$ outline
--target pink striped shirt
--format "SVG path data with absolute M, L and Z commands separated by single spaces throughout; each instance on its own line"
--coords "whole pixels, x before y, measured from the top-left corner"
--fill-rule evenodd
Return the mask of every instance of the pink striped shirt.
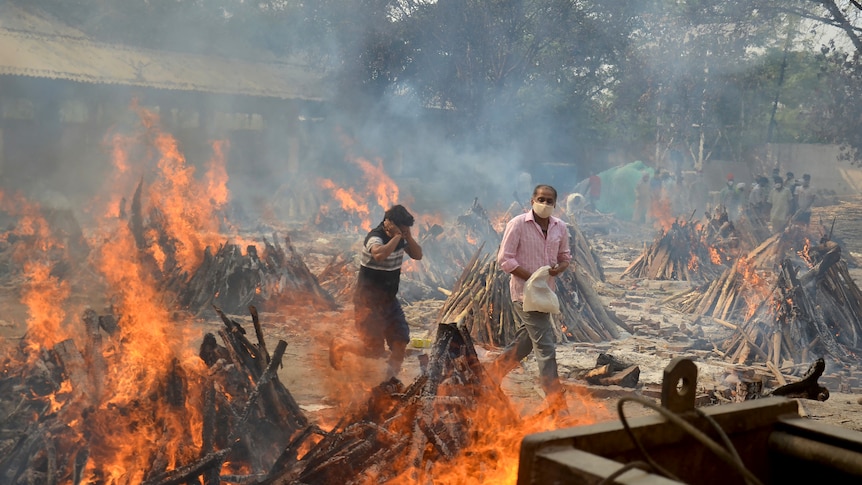
M 569 243 L 569 234 L 567 226 L 561 219 L 551 216 L 548 226 L 547 237 L 543 234 L 541 228 L 534 218 L 533 210 L 512 218 L 507 224 L 497 257 L 497 262 L 503 271 L 510 273 L 520 266 L 531 273 L 543 266 L 551 266 L 572 259 Z M 510 279 L 510 290 L 512 301 L 523 301 L 524 286 L 526 281 L 512 275 Z M 555 289 L 555 278 L 551 277 L 549 284 L 550 288 Z

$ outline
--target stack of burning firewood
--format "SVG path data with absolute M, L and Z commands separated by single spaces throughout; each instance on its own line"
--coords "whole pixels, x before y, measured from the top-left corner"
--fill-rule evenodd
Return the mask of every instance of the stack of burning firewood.
M 299 435 L 305 439 L 295 441 L 278 461 L 262 484 L 327 483 L 383 483 L 404 478 L 416 483 L 430 483 L 437 466 L 445 466 L 464 449 L 484 436 L 479 424 L 484 413 L 493 413 L 496 420 L 514 425 L 519 421 L 506 396 L 484 371 L 468 334 L 453 324 L 439 324 L 428 363 L 419 377 L 409 387 L 394 378 L 376 387 L 367 401 L 349 411 L 334 428 L 317 440 L 311 432 Z M 298 458 L 295 451 L 300 448 L 308 449 Z
M 189 482 L 209 484 L 246 482 L 264 475 L 299 431 L 308 427 L 307 419 L 276 374 L 287 344 L 280 340 L 272 354 L 268 353 L 255 308 L 251 308 L 258 343 L 249 342 L 241 325 L 218 311 L 225 326 L 219 333 L 224 345 L 220 345 L 211 333 L 205 337 L 199 354 L 211 371 L 202 376 L 198 365 L 174 359 L 156 387 L 139 396 L 122 397 L 124 390 L 104 388 L 110 368 L 123 368 L 126 355 L 119 340 L 125 320 L 112 315 L 101 315 L 89 310 L 83 315 L 87 341 L 63 340 L 49 349 L 33 352 L 39 346 L 25 339 L 17 349 L 3 360 L 0 392 L 0 476 L 3 483 L 38 483 L 43 484 L 112 482 L 120 472 L 128 482 L 163 485 Z M 152 432 L 152 439 L 135 446 L 131 441 L 118 446 L 123 439 L 138 440 Z
M 149 209 L 149 217 L 145 218 L 142 203 L 143 179 L 138 185 L 132 201 L 129 217 L 129 226 L 138 248 L 146 261 L 147 249 L 155 248 L 155 252 L 164 256 L 164 264 L 148 264 L 162 279 L 164 289 L 175 295 L 177 303 L 185 310 L 197 315 L 215 306 L 230 314 L 243 313 L 250 305 L 269 311 L 275 308 L 299 304 L 319 310 L 332 310 L 337 306 L 334 298 L 321 287 L 317 278 L 309 269 L 286 235 L 281 246 L 276 235 L 272 236 L 273 242 L 262 237 L 263 251 L 259 251 L 257 245 L 248 245 L 243 249 L 240 245 L 225 241 L 214 253 L 211 247 L 204 248 L 202 261 L 196 268 L 182 268 L 177 261 L 177 244 L 165 229 L 160 209 L 154 206 Z
M 708 281 L 719 275 L 724 268 L 727 257 L 722 249 L 714 243 L 717 239 L 714 235 L 723 233 L 714 231 L 711 224 L 699 224 L 684 220 L 675 220 L 668 229 L 661 232 L 649 247 L 645 248 L 641 255 L 630 264 L 620 277 L 643 278 L 657 280 Z
M 778 269 L 782 260 L 788 252 L 793 252 L 794 240 L 798 247 L 805 247 L 808 234 L 796 226 L 786 232 L 771 236 L 748 253 L 738 256 L 731 266 L 727 268 L 718 276 L 700 286 L 661 301 L 683 312 L 709 316 L 727 320 L 745 320 L 767 295 L 771 273 Z
M 858 354 L 862 349 L 862 292 L 848 274 L 846 264 L 841 261 L 835 261 L 809 269 L 803 273 L 789 259 L 785 259 L 776 275 L 776 279 L 769 297 L 761 303 L 752 316 L 736 327 L 734 334 L 722 344 L 721 349 L 729 361 L 742 362 L 749 360 L 764 361 L 779 366 L 786 362 L 801 363 L 810 361 L 812 356 L 830 356 L 834 361 L 849 363 L 858 361 Z
M 205 251 L 203 262 L 189 278 L 176 277 L 168 286 L 176 291 L 180 305 L 196 314 L 215 306 L 231 314 L 240 313 L 250 305 L 267 310 L 298 303 L 322 311 L 336 309 L 336 300 L 321 285 L 317 277 L 311 272 L 286 235 L 283 248 L 273 234 L 273 243 L 263 238 L 264 251 L 260 254 L 255 245 L 248 245 L 244 252 L 239 245 L 226 242 L 213 254 L 209 247 Z
M 780 366 L 786 363 L 802 363 L 810 361 L 813 356 L 829 356 L 837 362 L 851 362 L 862 349 L 862 293 L 848 272 L 847 265 L 841 256 L 841 246 L 823 236 L 819 244 L 813 245 L 802 228 L 793 227 L 786 232 L 772 236 L 748 255 L 741 257 L 717 280 L 664 301 L 683 311 L 707 316 L 734 332 L 717 348 L 728 360 L 739 363 L 758 361 Z
M 501 270 L 496 262 L 496 253 L 483 253 L 480 248 L 462 274 L 458 282 L 442 307 L 440 320 L 462 323 L 476 342 L 501 347 L 512 341 L 516 331 L 516 323 L 513 317 L 511 297 L 509 291 L 509 275 Z M 595 282 L 603 280 L 602 264 L 577 226 L 570 225 L 569 230 L 574 269 L 565 272 L 557 278 L 556 290 L 560 303 L 561 314 L 554 316 L 558 342 L 569 341 L 600 342 L 619 338 L 619 327 L 625 328 L 624 323 L 612 313 L 606 310 L 594 288 Z

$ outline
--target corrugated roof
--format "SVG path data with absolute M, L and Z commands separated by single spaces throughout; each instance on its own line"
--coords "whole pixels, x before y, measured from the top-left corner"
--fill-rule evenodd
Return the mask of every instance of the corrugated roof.
M 0 75 L 11 75 L 70 80 L 79 82 L 133 86 L 163 89 L 270 97 L 286 99 L 322 100 L 324 96 L 322 85 L 323 75 L 306 65 L 284 62 L 263 62 L 162 51 L 95 42 L 87 39 L 78 32 L 32 15 L 22 16 L 19 20 L 27 20 L 26 30 L 11 27 L 4 12 L 4 21 L 0 23 Z

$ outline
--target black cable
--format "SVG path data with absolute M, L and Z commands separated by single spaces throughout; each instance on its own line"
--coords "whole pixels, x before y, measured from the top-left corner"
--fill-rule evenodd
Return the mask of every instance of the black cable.
M 640 441 L 634 434 L 625 416 L 623 409 L 625 402 L 633 401 L 657 412 L 670 422 L 676 425 L 709 449 L 719 458 L 730 465 L 734 469 L 743 476 L 747 483 L 754 485 L 762 485 L 761 481 L 749 470 L 745 466 L 726 434 L 714 420 L 700 411 L 696 410 L 703 417 L 715 428 L 727 449 L 723 448 L 711 438 L 678 415 L 665 408 L 643 398 L 632 396 L 619 398 L 617 405 L 618 413 L 624 428 L 649 465 L 666 477 L 676 481 L 682 481 L 660 465 L 649 455 Z
M 634 461 L 624 465 L 614 472 L 603 479 L 598 485 L 612 485 L 615 479 L 629 470 L 637 468 L 646 471 L 652 471 L 652 467 L 649 463 L 642 461 Z

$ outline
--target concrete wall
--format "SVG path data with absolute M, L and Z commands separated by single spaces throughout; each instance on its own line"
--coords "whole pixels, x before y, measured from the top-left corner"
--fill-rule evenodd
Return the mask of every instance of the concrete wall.
M 733 173 L 735 181 L 751 184 L 757 175 L 771 176 L 773 167 L 778 167 L 782 177 L 790 170 L 799 180 L 805 172 L 812 176 L 811 183 L 815 190 L 838 196 L 862 195 L 862 168 L 855 166 L 848 161 L 840 159 L 840 148 L 836 145 L 796 144 L 772 144 L 767 147 L 765 161 L 758 163 L 751 163 L 710 160 L 704 165 L 704 176 L 710 190 L 720 190 L 724 184 L 728 173 Z
M 769 148 L 768 158 L 773 164 L 770 168 L 778 166 L 782 175 L 791 170 L 797 178 L 801 178 L 803 173 L 809 173 L 812 177 L 811 185 L 818 189 L 833 190 L 836 195 L 859 195 L 862 191 L 862 168 L 852 165 L 850 161 L 840 160 L 840 148 L 836 145 L 794 144 L 772 144 Z

